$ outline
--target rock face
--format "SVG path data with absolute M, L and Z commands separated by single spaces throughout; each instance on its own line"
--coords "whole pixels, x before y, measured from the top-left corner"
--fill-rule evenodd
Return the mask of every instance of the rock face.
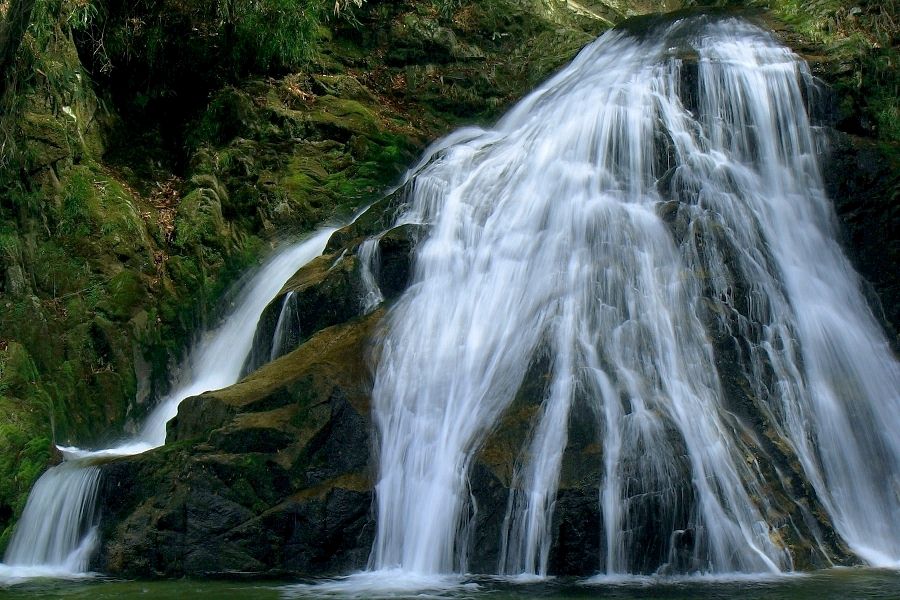
M 257 329 L 256 356 L 269 356 L 275 323 L 288 293 L 295 295 L 302 318 L 295 324 L 300 333 L 280 358 L 257 367 L 237 385 L 184 400 L 168 428 L 167 446 L 155 451 L 104 465 L 101 494 L 103 547 L 94 564 L 99 571 L 142 576 L 178 576 L 204 573 L 305 574 L 337 574 L 364 567 L 374 535 L 372 508 L 373 470 L 370 403 L 371 382 L 367 361 L 384 309 L 362 315 L 359 261 L 354 253 L 364 235 L 374 234 L 388 201 L 378 204 L 352 226 L 336 232 L 329 252 L 299 270 L 264 312 Z M 412 250 L 421 232 L 418 226 L 404 225 L 382 233 L 382 266 L 376 279 L 389 302 L 407 286 Z M 506 500 L 497 495 L 495 504 L 501 507 Z
M 900 204 L 897 197 L 900 192 L 900 160 L 896 147 L 841 133 L 834 132 L 829 157 L 823 172 L 829 195 L 833 200 L 844 235 L 843 244 L 854 265 L 864 279 L 863 286 L 874 312 L 890 335 L 895 353 L 900 354 L 900 276 L 896 265 L 900 264 L 900 240 L 896 234 L 900 229 Z
M 289 280 L 263 313 L 257 326 L 253 347 L 245 365 L 245 372 L 249 373 L 266 363 L 294 349 L 309 337 L 310 333 L 329 326 L 345 322 L 358 315 L 364 308 L 362 301 L 367 292 L 362 274 L 364 267 L 358 254 L 361 238 L 355 237 L 343 248 L 324 254 L 303 268 Z M 379 236 L 377 242 L 379 260 L 373 276 L 373 282 L 384 301 L 392 301 L 406 288 L 410 274 L 413 248 L 424 232 L 422 226 L 407 224 L 390 229 Z M 351 235 L 340 229 L 334 237 L 339 239 Z M 360 228 L 351 226 L 355 235 L 359 234 Z
M 169 429 L 170 444 L 161 450 L 104 467 L 103 491 L 104 547 L 96 565 L 105 572 L 173 576 L 211 572 L 294 573 L 333 573 L 364 566 L 372 536 L 368 372 L 363 361 L 368 336 L 381 314 L 377 312 L 364 319 L 321 330 L 297 350 L 261 368 L 237 385 L 186 400 Z
M 299 269 L 265 311 L 258 326 L 255 353 L 244 380 L 233 386 L 185 400 L 169 427 L 168 446 L 138 457 L 105 465 L 102 490 L 103 544 L 94 569 L 137 577 L 240 573 L 270 576 L 339 574 L 365 567 L 374 536 L 373 493 L 375 462 L 370 406 L 371 380 L 368 357 L 377 350 L 383 307 L 365 315 L 361 301 L 364 292 L 358 251 L 365 237 L 378 237 L 382 264 L 374 277 L 388 306 L 407 287 L 415 245 L 426 232 L 413 224 L 389 228 L 406 192 L 404 188 L 369 208 L 354 224 L 336 231 L 324 255 Z M 730 333 L 731 319 L 748 318 L 748 307 L 710 297 L 707 324 L 734 420 L 728 425 L 741 432 L 745 451 L 770 484 L 767 520 L 779 526 L 780 543 L 789 548 L 798 570 L 854 561 L 833 532 L 794 455 L 770 429 L 740 365 L 740 351 Z M 512 405 L 477 455 L 469 480 L 477 508 L 468 567 L 473 572 L 496 573 L 500 556 L 500 540 L 515 468 L 551 379 L 550 362 L 539 352 Z M 601 568 L 603 520 L 598 501 L 603 459 L 595 417 L 586 398 L 577 398 L 573 409 L 554 518 L 550 570 L 561 575 L 590 575 Z M 673 466 L 683 473 L 682 485 L 663 496 L 637 494 L 630 509 L 649 573 L 664 561 L 676 570 L 690 570 L 693 544 L 689 510 L 693 491 L 684 449 L 673 434 Z M 282 349 L 283 355 L 269 362 L 276 325 L 289 293 L 296 297 L 297 333 Z M 659 208 L 676 238 L 687 235 L 676 201 Z M 673 524 L 681 532 L 674 556 L 666 556 Z M 864 207 L 887 202 L 874 191 Z

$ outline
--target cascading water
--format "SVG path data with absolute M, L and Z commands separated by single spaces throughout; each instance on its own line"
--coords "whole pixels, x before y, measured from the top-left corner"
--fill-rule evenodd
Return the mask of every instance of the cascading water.
M 138 436 L 116 447 L 101 450 L 61 449 L 67 460 L 43 474 L 30 493 L 26 506 L 0 568 L 0 577 L 11 578 L 38 576 L 71 576 L 86 572 L 96 541 L 95 507 L 100 471 L 96 464 L 106 457 L 130 456 L 165 444 L 166 423 L 177 414 L 178 405 L 186 398 L 233 384 L 239 379 L 244 362 L 251 348 L 257 322 L 262 312 L 297 269 L 321 254 L 336 227 L 322 228 L 309 238 L 280 250 L 251 277 L 242 281 L 233 307 L 219 328 L 204 334 L 190 353 L 170 394 L 152 411 Z
M 362 311 L 365 315 L 371 312 L 384 301 L 384 297 L 376 281 L 379 268 L 379 239 L 367 239 L 359 245 L 358 258 L 360 262 L 360 278 L 365 292 L 361 301 Z
M 296 347 L 300 335 L 298 323 L 298 308 L 296 304 L 295 295 L 294 291 L 290 291 L 285 294 L 281 309 L 272 338 L 272 345 L 269 357 L 269 361 L 273 361 L 283 355 L 288 348 Z
M 95 507 L 100 471 L 96 466 L 65 463 L 48 471 L 36 482 L 19 522 L 17 533 L 13 538 L 4 558 L 14 577 L 17 567 L 24 568 L 25 576 L 81 573 L 87 570 L 89 561 L 96 544 L 95 517 Z M 0 575 L 7 575 L 7 569 L 0 569 Z
M 240 376 L 244 362 L 251 349 L 257 321 L 268 304 L 278 293 L 290 277 L 302 266 L 321 254 L 336 227 L 322 228 L 310 237 L 281 251 L 266 263 L 243 288 L 242 292 L 234 303 L 234 310 L 224 321 L 220 328 L 207 334 L 190 356 L 187 367 L 179 378 L 179 385 L 175 386 L 176 390 L 153 411 L 144 426 L 139 439 L 151 447 L 157 447 L 165 442 L 166 423 L 176 415 L 178 406 L 183 399 L 210 390 L 219 389 L 235 383 Z
M 432 229 L 417 251 L 412 284 L 384 320 L 374 380 L 373 409 L 378 439 L 377 532 L 369 567 L 425 575 L 466 571 L 474 511 L 468 475 L 477 452 L 513 400 L 538 355 L 551 357 L 546 392 L 514 475 L 501 546 L 500 573 L 547 574 L 555 503 L 573 404 L 583 402 L 592 409 L 603 457 L 597 501 L 602 519 L 602 556 L 595 567 L 608 575 L 663 570 L 687 572 L 777 572 L 792 568 L 792 558 L 776 526 L 767 478 L 751 451 L 754 442 L 723 383 L 730 377 L 747 381 L 754 410 L 798 462 L 837 531 L 857 555 L 874 565 L 898 564 L 900 550 L 900 369 L 859 289 L 857 278 L 835 240 L 835 220 L 819 174 L 817 136 L 806 113 L 804 95 L 813 82 L 804 63 L 765 32 L 740 20 L 699 18 L 681 20 L 642 37 L 612 31 L 584 50 L 573 63 L 521 102 L 491 130 L 462 130 L 440 143 L 412 180 L 411 204 L 400 222 L 423 221 Z M 636 533 L 644 525 L 646 501 L 655 503 L 655 526 L 666 537 L 659 556 L 648 559 Z M 732 364 L 723 363 L 716 342 L 723 334 L 739 348 Z

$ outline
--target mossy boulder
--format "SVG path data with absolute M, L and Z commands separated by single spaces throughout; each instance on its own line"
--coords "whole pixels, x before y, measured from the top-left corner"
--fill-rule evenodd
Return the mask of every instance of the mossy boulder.
M 198 245 L 211 246 L 218 246 L 228 242 L 230 237 L 230 230 L 223 216 L 221 199 L 216 190 L 210 187 L 200 187 L 191 192 L 179 203 L 176 215 L 175 243 L 176 247 L 184 248 Z
M 365 98 L 363 85 L 347 75 L 332 91 L 347 93 L 346 97 L 332 95 L 321 86 L 312 86 L 309 80 L 289 76 L 276 83 L 250 81 L 242 90 L 230 89 L 222 92 L 226 100 L 216 97 L 194 131 L 196 149 L 189 161 L 194 178 L 214 177 L 229 194 L 221 200 L 224 217 L 251 231 L 307 230 L 326 219 L 345 216 L 376 197 L 397 178 L 417 143 L 400 124 L 401 116 L 370 98 L 365 105 L 356 98 Z M 241 106 L 241 111 L 231 111 L 223 116 L 222 104 Z M 310 90 L 310 86 L 326 93 L 320 96 Z
M 26 141 L 26 151 L 30 157 L 31 167 L 36 170 L 46 168 L 61 160 L 71 157 L 73 143 L 63 122 L 59 119 L 52 115 L 29 112 L 24 114 L 21 122 L 22 134 Z
M 244 366 L 245 374 L 290 351 L 321 329 L 344 322 L 363 314 L 366 308 L 364 298 L 368 292 L 361 270 L 374 268 L 373 279 L 383 302 L 390 303 L 406 289 L 411 275 L 413 250 L 424 234 L 425 226 L 406 224 L 371 234 L 378 247 L 377 265 L 363 265 L 359 253 L 360 244 L 367 238 L 359 234 L 367 226 L 354 223 L 335 232 L 329 242 L 329 251 L 304 266 L 286 282 L 282 289 L 264 310 L 258 322 L 251 351 Z M 376 202 L 359 220 L 366 220 L 370 212 L 378 212 L 384 205 Z M 335 248 L 335 241 L 344 240 L 343 246 Z M 374 219 L 372 223 L 379 223 L 382 219 Z
M 374 313 L 367 318 L 320 331 L 297 350 L 265 366 L 234 386 L 185 400 L 169 427 L 169 445 L 158 450 L 103 466 L 103 546 L 95 566 L 105 572 L 147 576 L 234 572 L 266 574 L 293 573 L 335 573 L 364 566 L 371 540 L 371 483 L 368 372 L 363 359 L 371 330 L 382 313 Z

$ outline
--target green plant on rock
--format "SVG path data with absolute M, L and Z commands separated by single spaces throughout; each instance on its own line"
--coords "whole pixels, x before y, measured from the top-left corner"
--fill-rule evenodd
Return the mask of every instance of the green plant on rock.
M 845 120 L 857 121 L 858 125 L 850 124 L 850 129 L 859 128 L 888 142 L 900 142 L 900 53 L 897 46 L 900 35 L 900 20 L 897 15 L 898 0 L 757 0 L 755 4 L 765 6 L 799 33 L 823 48 L 832 66 L 831 80 L 843 97 L 842 116 Z
M 74 30 L 88 30 L 92 25 L 100 16 L 100 8 L 99 3 L 89 0 L 72 0 L 65 16 L 67 24 Z
M 301 65 L 311 56 L 318 28 L 324 17 L 324 5 L 318 0 L 262 0 L 256 1 L 232 0 L 221 3 L 222 17 L 228 31 L 233 36 L 232 53 L 237 62 L 248 64 L 264 69 L 273 68 L 289 68 Z
M 0 443 L 5 450 L 0 455 L 0 556 L 8 543 L 12 533 L 12 518 L 21 514 L 30 489 L 44 469 L 49 458 L 51 445 L 50 440 L 46 435 L 41 435 L 35 428 L 17 423 L 0 423 Z M 0 396 L 0 407 L 10 401 Z
M 58 220 L 58 232 L 65 235 L 78 236 L 84 236 L 90 234 L 92 217 L 90 207 L 94 200 L 94 188 L 90 176 L 90 172 L 85 169 L 75 169 L 68 179 Z

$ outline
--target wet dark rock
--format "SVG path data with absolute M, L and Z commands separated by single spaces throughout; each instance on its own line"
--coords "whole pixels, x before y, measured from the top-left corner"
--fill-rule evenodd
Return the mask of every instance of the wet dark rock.
M 186 574 L 249 572 L 262 574 L 338 572 L 363 566 L 371 540 L 371 447 L 368 396 L 368 371 L 363 361 L 370 331 L 382 313 L 374 313 L 369 318 L 319 332 L 297 350 L 268 365 L 234 386 L 184 401 L 169 430 L 170 444 L 159 450 L 105 464 L 101 497 L 103 544 L 96 567 L 106 572 L 145 576 L 178 576 Z
M 601 554 L 602 519 L 597 490 L 571 489 L 560 489 L 556 502 L 553 524 L 553 538 L 555 542 L 550 552 L 549 563 L 549 572 L 577 576 L 586 576 L 595 574 L 602 569 Z
M 377 275 L 377 282 L 385 298 L 389 300 L 399 297 L 407 287 L 412 273 L 413 253 L 416 246 L 424 237 L 427 231 L 426 225 L 406 224 L 390 229 L 379 241 L 379 247 L 381 259 L 379 271 Z
M 896 266 L 900 263 L 900 238 L 897 233 L 900 229 L 900 158 L 896 147 L 836 132 L 831 135 L 829 152 L 822 168 L 828 195 L 833 200 L 842 232 L 845 251 L 866 282 L 863 287 L 875 315 L 889 332 L 895 353 L 900 353 L 900 275 Z
M 285 285 L 264 311 L 258 323 L 251 352 L 244 367 L 245 375 L 278 356 L 272 356 L 277 343 L 280 356 L 291 351 L 312 335 L 326 327 L 347 321 L 363 312 L 361 300 L 365 292 L 360 273 L 361 265 L 356 253 L 362 238 L 353 224 L 334 233 L 332 240 L 344 240 L 344 246 L 321 256 L 300 269 Z M 388 230 L 378 239 L 380 259 L 375 279 L 386 301 L 394 300 L 407 288 L 411 274 L 413 250 L 425 233 L 424 225 L 406 224 Z M 279 340 L 275 335 L 280 321 L 282 325 Z
M 497 573 L 500 555 L 500 543 L 509 495 L 509 488 L 487 467 L 482 463 L 475 463 L 470 476 L 470 488 L 474 501 L 474 515 L 473 538 L 470 543 L 469 570 L 476 573 L 492 574 Z
M 333 253 L 321 256 L 300 269 L 285 285 L 264 311 L 257 326 L 252 349 L 244 367 L 244 374 L 249 373 L 271 360 L 277 326 L 283 310 L 290 311 L 286 334 L 281 341 L 281 354 L 286 353 L 323 328 L 347 321 L 360 313 L 359 299 L 363 293 L 356 257 Z
M 348 473 L 364 472 L 369 465 L 372 442 L 370 438 L 371 421 L 368 414 L 359 414 L 350 404 L 340 389 L 336 389 L 328 401 L 330 416 L 324 427 L 312 437 L 293 470 L 294 476 L 308 485 L 313 486 Z
M 351 224 L 341 228 L 334 233 L 330 239 L 325 251 L 331 253 L 347 249 L 358 244 L 366 238 L 379 235 L 393 227 L 409 201 L 410 185 L 406 184 L 386 195 L 374 203 Z

